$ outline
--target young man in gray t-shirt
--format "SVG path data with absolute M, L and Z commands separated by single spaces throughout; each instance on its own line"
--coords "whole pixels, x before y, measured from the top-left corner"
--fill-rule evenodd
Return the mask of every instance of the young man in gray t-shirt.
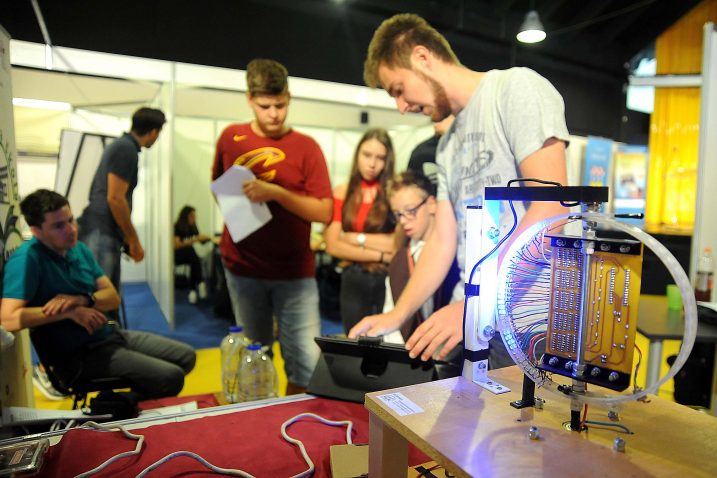
M 413 14 L 399 14 L 383 22 L 376 31 L 369 47 L 364 72 L 365 81 L 371 87 L 381 86 L 394 98 L 400 112 L 422 112 L 436 122 L 454 113 L 456 121 L 439 143 L 437 157 L 439 169 L 438 205 L 433 233 L 424 247 L 422 258 L 393 310 L 389 313 L 366 317 L 350 331 L 349 337 L 384 334 L 399 328 L 440 284 L 458 250 L 458 266 L 464 267 L 465 224 L 463 214 L 466 205 L 481 200 L 485 186 L 505 186 L 508 180 L 518 177 L 548 180 L 566 184 L 567 180 L 565 152 L 568 136 L 562 99 L 550 83 L 532 70 L 517 68 L 504 71 L 475 72 L 461 65 L 445 38 L 420 17 Z M 461 298 L 436 312 L 417 328 L 406 344 L 411 356 L 428 360 L 442 346 L 436 357 L 443 359 L 463 338 L 463 302 Z M 558 202 L 532 202 L 526 211 L 520 210 L 516 235 L 540 220 L 566 211 Z

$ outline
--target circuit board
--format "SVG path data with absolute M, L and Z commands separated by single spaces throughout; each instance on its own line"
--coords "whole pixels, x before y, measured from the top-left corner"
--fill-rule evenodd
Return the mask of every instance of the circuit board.
M 546 339 L 546 351 L 538 368 L 616 390 L 624 390 L 629 386 L 633 363 L 642 267 L 642 243 L 634 240 L 596 239 L 588 241 L 575 237 L 555 235 L 546 237 L 550 242 L 552 252 L 551 259 L 550 300 Z

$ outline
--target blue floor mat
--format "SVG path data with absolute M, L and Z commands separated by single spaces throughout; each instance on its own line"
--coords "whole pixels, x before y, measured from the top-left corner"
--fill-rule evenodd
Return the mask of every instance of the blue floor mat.
M 195 304 L 189 304 L 188 299 L 188 289 L 175 289 L 175 330 L 171 331 L 167 322 L 147 283 L 123 283 L 122 289 L 127 317 L 128 328 L 132 330 L 141 330 L 155 333 L 185 342 L 196 349 L 218 347 L 223 337 L 227 334 L 229 326 L 233 324 L 229 319 L 214 316 L 211 296 L 205 300 L 200 300 Z M 343 327 L 341 323 L 326 319 L 321 319 L 321 335 L 334 335 L 343 333 Z

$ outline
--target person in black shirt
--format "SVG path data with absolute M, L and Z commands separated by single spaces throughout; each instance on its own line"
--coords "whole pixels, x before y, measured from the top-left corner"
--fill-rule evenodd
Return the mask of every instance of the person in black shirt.
M 450 115 L 443 120 L 433 123 L 435 133 L 432 137 L 417 145 L 411 153 L 407 167 L 407 170 L 415 172 L 417 174 L 427 177 L 434 185 L 437 184 L 437 177 L 436 154 L 440 138 L 451 126 L 454 119 L 454 115 Z
M 174 228 L 175 265 L 182 265 L 186 264 L 190 266 L 190 290 L 188 299 L 190 303 L 196 303 L 198 294 L 200 298 L 206 298 L 207 294 L 206 284 L 203 280 L 200 260 L 193 246 L 196 242 L 205 243 L 211 240 L 209 236 L 199 233 L 196 224 L 196 209 L 187 205 L 182 208 L 175 223 Z

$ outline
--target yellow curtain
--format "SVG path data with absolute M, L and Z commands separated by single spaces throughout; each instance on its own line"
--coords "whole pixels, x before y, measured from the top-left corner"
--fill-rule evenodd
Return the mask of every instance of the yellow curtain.
M 655 92 L 655 104 L 650 123 L 649 141 L 650 159 L 646 212 L 646 222 L 648 226 L 668 226 L 691 231 L 694 223 L 696 179 L 698 152 L 700 101 L 700 88 L 657 88 Z M 699 74 L 701 70 L 703 26 L 706 22 L 717 22 L 717 0 L 704 0 L 659 37 L 656 42 L 657 74 Z

